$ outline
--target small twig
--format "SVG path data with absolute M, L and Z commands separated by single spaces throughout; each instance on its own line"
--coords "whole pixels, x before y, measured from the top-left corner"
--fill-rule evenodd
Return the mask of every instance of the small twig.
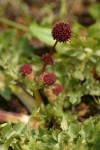
M 8 112 L 0 110 L 0 122 L 5 122 L 18 123 L 20 121 L 26 123 L 28 122 L 29 118 L 29 116 L 27 115 L 16 113 Z
M 8 122 L 16 124 L 17 123 L 22 122 L 26 124 L 26 123 L 30 123 L 30 125 L 31 125 L 33 129 L 38 129 L 40 125 L 39 122 L 41 120 L 41 116 L 39 116 L 39 115 L 29 122 L 30 116 L 28 115 L 21 114 L 17 113 L 4 111 L 0 110 L 0 122 Z M 41 127 L 43 127 L 42 125 Z

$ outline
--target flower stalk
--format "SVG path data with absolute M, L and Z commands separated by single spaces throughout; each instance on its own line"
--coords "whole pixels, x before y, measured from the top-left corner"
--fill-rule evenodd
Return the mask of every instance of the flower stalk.
M 50 51 L 49 56 L 53 56 L 52 55 L 58 42 L 57 39 L 53 46 L 51 50 Z M 48 64 L 48 62 L 45 62 L 41 70 L 40 75 L 44 73 Z

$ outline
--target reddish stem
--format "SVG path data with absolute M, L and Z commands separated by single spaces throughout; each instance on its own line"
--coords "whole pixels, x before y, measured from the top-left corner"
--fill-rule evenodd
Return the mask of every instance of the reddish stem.
M 46 64 L 45 62 L 41 70 L 40 74 L 43 74 L 45 71 L 47 65 L 47 61 Z
M 52 55 L 55 48 L 58 42 L 57 39 L 53 46 L 51 50 L 50 51 L 50 55 Z
M 51 56 L 53 53 L 56 46 L 58 42 L 57 39 L 53 46 L 51 50 L 50 51 L 49 55 Z M 47 64 L 47 62 L 45 62 L 41 70 L 40 74 L 43 74 L 45 72 Z

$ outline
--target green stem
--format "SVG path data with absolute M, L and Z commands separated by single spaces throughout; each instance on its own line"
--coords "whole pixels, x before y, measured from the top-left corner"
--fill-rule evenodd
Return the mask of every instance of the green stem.
M 83 72 L 87 64 L 88 60 L 87 57 L 83 62 L 81 68 L 81 72 Z
M 0 18 L 0 22 L 8 25 L 23 31 L 26 32 L 27 31 L 27 27 L 21 24 L 15 22 L 11 20 L 1 17 Z
M 38 106 L 41 107 L 39 106 L 43 105 L 43 103 L 42 98 L 38 90 L 37 89 L 33 91 L 34 96 Z

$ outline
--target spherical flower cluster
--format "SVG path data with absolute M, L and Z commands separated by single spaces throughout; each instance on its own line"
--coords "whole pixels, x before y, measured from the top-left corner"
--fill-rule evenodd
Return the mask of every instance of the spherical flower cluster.
M 46 73 L 43 78 L 44 83 L 49 86 L 53 85 L 56 80 L 56 77 L 54 73 Z
M 72 34 L 71 29 L 71 28 L 69 24 L 68 23 L 60 22 L 61 23 L 57 23 L 54 27 L 52 31 L 52 35 L 54 39 L 60 42 L 64 42 L 70 40 L 71 36 L 71 32 Z
M 53 92 L 57 95 L 61 93 L 63 89 L 63 86 L 60 84 L 55 84 L 55 86 L 53 90 Z
M 32 73 L 33 69 L 32 71 L 32 66 L 29 64 L 25 64 L 21 66 L 20 69 L 20 73 L 24 76 L 26 76 Z
M 47 53 L 46 53 L 42 55 L 41 60 L 45 63 L 52 65 L 54 62 L 52 56 Z

